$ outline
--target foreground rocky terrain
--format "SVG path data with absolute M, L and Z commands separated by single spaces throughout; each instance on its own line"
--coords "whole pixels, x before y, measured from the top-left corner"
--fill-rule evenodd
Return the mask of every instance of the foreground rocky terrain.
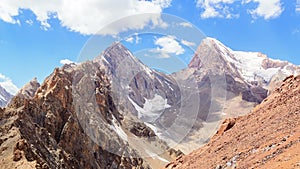
M 284 168 L 289 169 L 296 168 L 300 168 L 300 81 L 300 76 L 291 76 L 286 78 L 279 88 L 278 88 L 249 114 L 241 117 L 226 119 L 208 144 L 188 155 L 180 157 L 176 161 L 171 163 L 166 166 L 168 169 L 183 168 L 189 169 L 194 168 L 214 168 L 218 169 L 227 168 L 260 168 L 264 169 L 279 168 Z

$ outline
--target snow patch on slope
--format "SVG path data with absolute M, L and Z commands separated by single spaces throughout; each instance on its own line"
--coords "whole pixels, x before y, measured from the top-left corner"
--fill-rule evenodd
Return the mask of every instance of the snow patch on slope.
M 155 135 L 159 138 L 161 138 L 162 133 L 160 131 L 160 129 L 159 129 L 155 126 L 152 124 L 145 122 L 143 123 L 148 127 L 153 131 L 154 131 Z
M 115 131 L 119 137 L 125 141 L 128 141 L 128 137 L 127 135 L 121 127 L 120 125 L 114 116 L 113 114 L 112 117 L 112 124 L 111 129 Z
M 11 79 L 0 73 L 0 86 L 1 86 L 9 93 L 13 95 L 15 95 L 18 91 L 19 90 L 17 86 L 13 83 Z
M 167 99 L 165 99 L 161 96 L 157 94 L 155 94 L 154 98 L 150 99 L 144 99 L 146 100 L 143 106 L 141 107 L 138 105 L 128 96 L 128 98 L 132 104 L 138 112 L 138 118 L 145 118 L 149 119 L 146 121 L 152 121 L 156 120 L 159 115 L 161 115 L 162 111 L 166 109 L 167 108 L 172 107 L 167 103 Z
M 146 149 L 145 152 L 153 159 L 157 159 L 164 162 L 168 163 L 171 162 L 165 159 L 150 151 Z
M 0 96 L 0 100 L 4 101 L 4 102 L 8 101 L 1 95 Z

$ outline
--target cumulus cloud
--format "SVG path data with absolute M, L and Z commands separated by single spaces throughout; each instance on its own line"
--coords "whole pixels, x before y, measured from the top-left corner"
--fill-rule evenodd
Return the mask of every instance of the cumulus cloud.
M 158 47 L 154 50 L 152 50 L 152 52 L 157 53 L 159 53 L 161 58 L 167 58 L 171 57 L 170 54 L 172 54 L 179 55 L 184 53 L 185 51 L 183 47 L 176 41 L 174 36 L 164 36 L 160 38 L 157 38 L 155 41 L 155 45 L 156 45 L 160 46 Z
M 36 15 L 36 19 L 40 24 L 42 28 L 46 30 L 51 27 L 49 20 L 55 18 L 59 20 L 61 25 L 69 29 L 69 30 L 83 34 L 95 34 L 104 26 L 120 19 L 124 17 L 141 14 L 150 13 L 155 13 L 158 15 L 145 15 L 126 20 L 121 23 L 114 24 L 100 32 L 102 34 L 116 34 L 122 31 L 130 29 L 141 29 L 150 23 L 156 26 L 162 25 L 166 26 L 160 17 L 163 9 L 169 7 L 171 3 L 171 0 L 154 0 L 150 1 L 146 0 L 121 0 L 123 1 L 115 0 L 79 0 L 75 1 L 71 0 L 53 0 L 49 1 L 23 0 L 2 0 L 0 7 L 0 19 L 6 22 L 14 24 L 20 23 L 18 16 L 22 15 L 22 10 L 30 10 Z
M 282 5 L 281 0 L 244 0 L 240 1 L 232 0 L 197 0 L 197 7 L 201 8 L 203 11 L 201 14 L 201 18 L 205 19 L 210 18 L 236 18 L 240 17 L 238 12 L 243 6 L 243 5 L 251 3 L 255 4 L 259 4 L 253 9 L 249 9 L 247 10 L 250 15 L 254 18 L 262 17 L 266 20 L 276 18 L 280 16 L 284 10 Z
M 60 60 L 60 63 L 64 65 L 65 64 L 70 64 L 74 63 L 77 64 L 75 62 L 68 59 L 62 59 L 64 60 Z
M 13 95 L 15 95 L 18 91 L 19 90 L 17 86 L 14 84 L 13 83 L 11 79 L 0 73 L 0 86 L 2 86 L 5 90 Z
M 280 0 L 246 0 L 245 3 L 249 3 L 251 2 L 258 3 L 258 7 L 255 9 L 247 11 L 252 15 L 253 18 L 262 17 L 267 20 L 269 19 L 276 18 L 280 16 L 284 10 L 282 4 Z

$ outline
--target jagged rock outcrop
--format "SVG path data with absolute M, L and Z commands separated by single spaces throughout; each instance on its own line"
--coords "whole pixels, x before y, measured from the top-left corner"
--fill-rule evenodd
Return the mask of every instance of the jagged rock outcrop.
M 208 144 L 186 156 L 182 156 L 165 167 L 171 169 L 180 168 L 265 168 L 300 168 L 300 148 L 300 105 L 298 104 L 300 100 L 300 76 L 288 76 L 283 82 L 279 88 L 278 88 L 249 114 L 238 118 L 234 120 L 232 119 L 225 120 L 219 131 Z M 233 126 L 233 121 L 235 121 Z
M 135 123 L 130 127 L 130 131 L 135 135 L 139 137 L 144 137 L 149 138 L 150 136 L 150 138 L 155 136 L 155 135 L 154 131 L 150 130 L 152 129 L 148 127 L 144 125 L 143 125 L 140 123 Z
M 32 79 L 29 83 L 28 83 L 24 85 L 24 87 L 20 89 L 16 95 L 21 98 L 24 98 L 29 99 L 33 97 L 34 97 L 35 93 L 40 86 L 40 84 L 37 80 L 37 78 Z
M 231 129 L 235 124 L 236 122 L 236 118 L 231 118 L 229 119 L 225 119 L 221 125 L 219 129 L 212 139 L 214 139 L 214 137 L 217 137 L 221 135 L 226 132 L 226 131 Z

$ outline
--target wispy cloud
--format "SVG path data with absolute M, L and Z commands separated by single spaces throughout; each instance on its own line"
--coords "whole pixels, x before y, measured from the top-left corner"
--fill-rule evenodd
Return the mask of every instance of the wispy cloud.
M 298 34 L 300 33 L 300 30 L 297 28 L 293 30 L 292 33 L 293 35 Z
M 137 33 L 132 36 L 126 38 L 125 41 L 131 43 L 135 42 L 135 44 L 138 44 L 139 43 L 141 39 Z
M 132 36 L 127 38 L 126 37 L 125 41 L 131 43 L 133 43 L 134 39 Z
M 300 13 L 300 0 L 297 0 L 296 3 L 296 8 L 295 9 L 296 13 Z
M 238 18 L 239 14 L 243 5 L 251 3 L 256 4 L 258 4 L 256 8 L 252 9 L 247 9 L 248 13 L 255 19 L 261 17 L 265 19 L 265 20 L 272 19 L 276 18 L 280 16 L 284 10 L 283 5 L 280 0 L 243 0 L 239 1 L 231 0 L 198 0 L 197 3 L 197 7 L 202 9 L 203 11 L 200 16 L 204 19 L 211 18 L 227 18 L 225 19 Z
M 181 43 L 187 46 L 192 47 L 197 45 L 193 42 L 192 42 L 185 40 L 181 40 Z
M 178 24 L 181 26 L 186 27 L 192 27 L 192 24 L 187 22 L 182 22 Z
M 30 19 L 29 19 L 25 21 L 28 25 L 32 26 L 33 25 L 33 21 Z

